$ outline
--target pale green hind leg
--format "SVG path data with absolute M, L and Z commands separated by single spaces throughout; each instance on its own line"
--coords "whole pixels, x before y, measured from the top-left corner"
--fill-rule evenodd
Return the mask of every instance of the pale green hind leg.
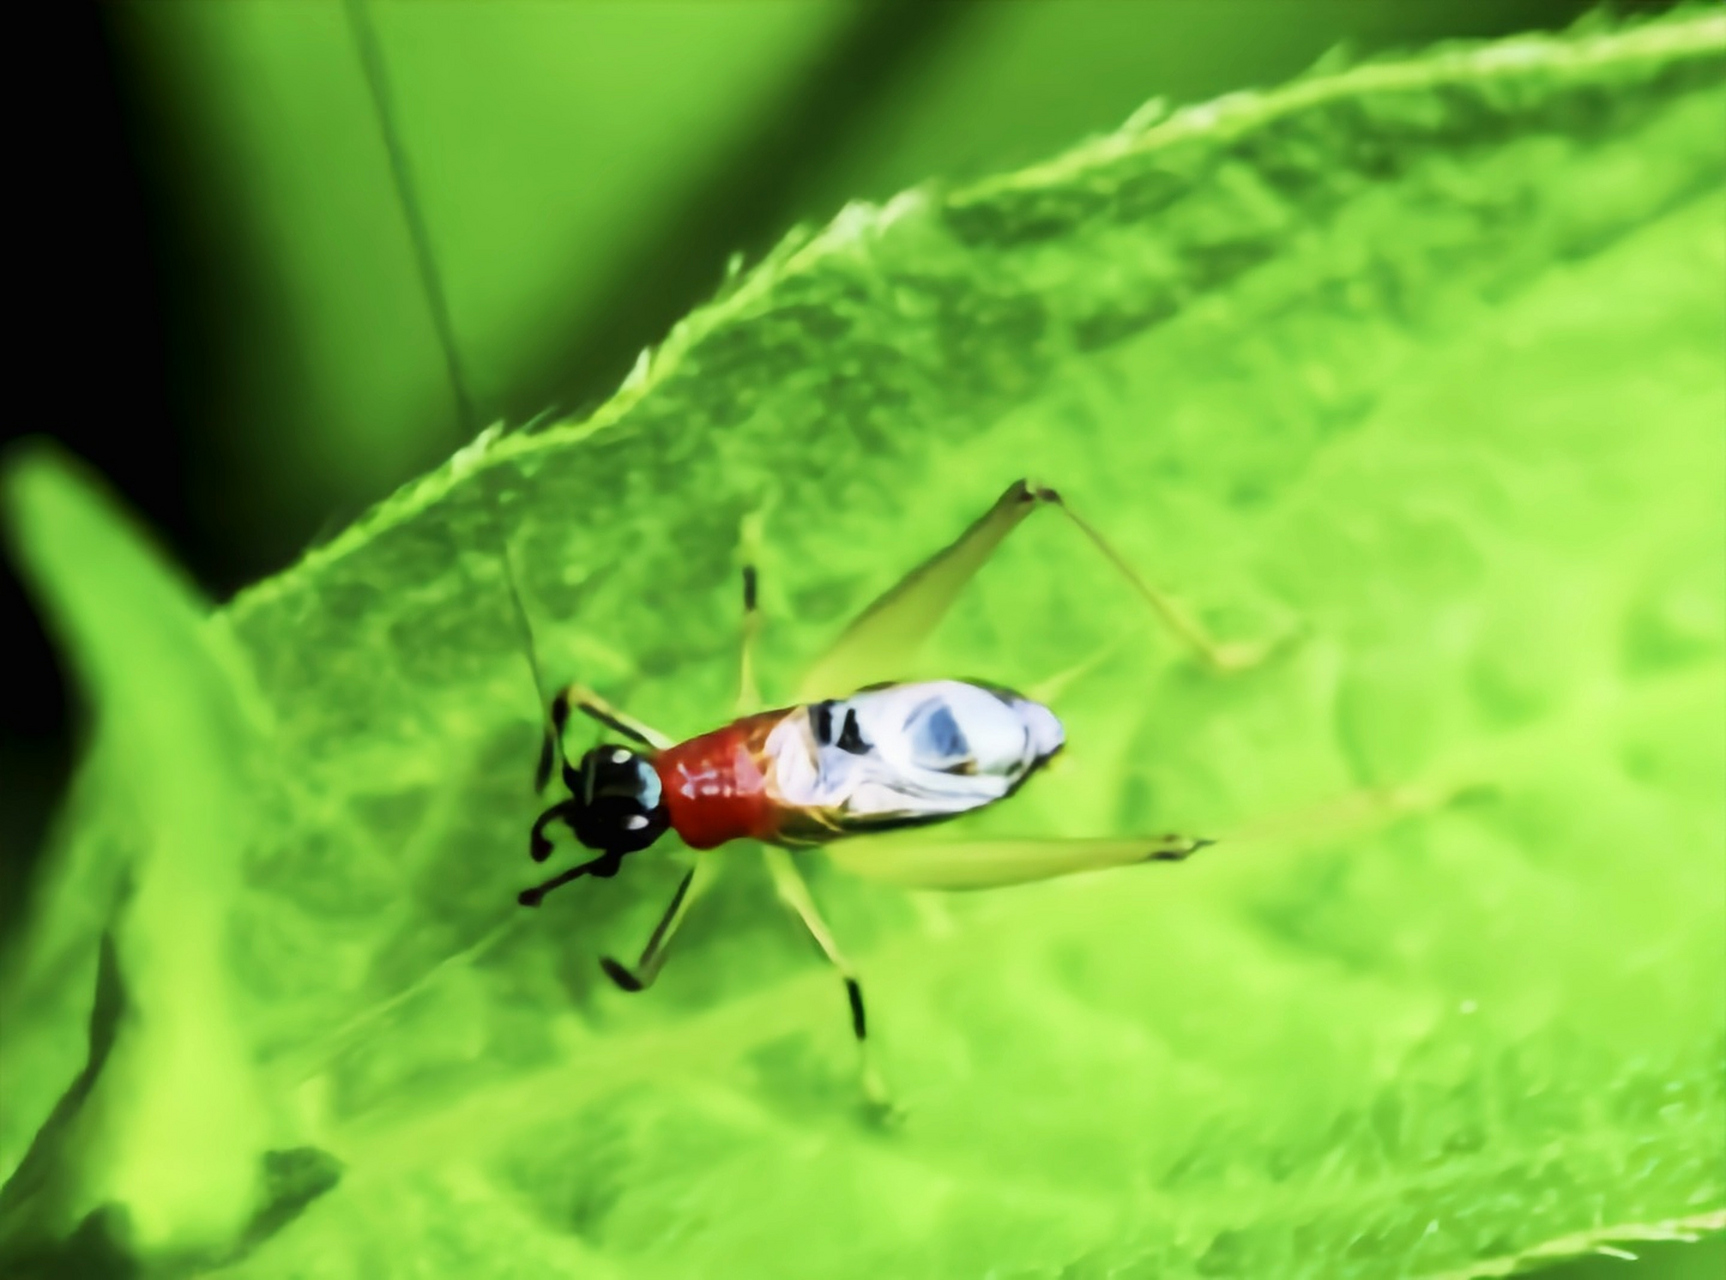
M 1169 630 L 1215 672 L 1227 674 L 1247 669 L 1263 660 L 1278 642 L 1219 642 L 1176 600 L 1153 586 L 1087 521 L 1076 512 L 1053 490 L 1038 490 L 1044 501 L 1057 506 L 1152 609 Z
M 801 874 L 787 851 L 775 846 L 764 846 L 765 860 L 777 894 L 783 903 L 798 916 L 826 958 L 841 977 L 846 992 L 853 1032 L 858 1049 L 862 1090 L 866 1101 L 871 1107 L 890 1113 L 892 1106 L 885 1082 L 871 1055 L 867 1034 L 867 1022 L 861 983 L 855 968 L 840 950 L 818 909 Z
M 955 540 L 915 568 L 861 612 L 810 669 L 799 692 L 800 702 L 844 694 L 903 669 L 947 612 L 966 584 L 980 571 L 1003 541 L 1033 511 L 1046 505 L 1058 508 L 1131 586 L 1175 636 L 1213 670 L 1229 673 L 1253 665 L 1267 653 L 1270 646 L 1218 643 L 1176 600 L 1149 584 L 1088 522 L 1072 510 L 1057 491 L 1027 479 L 1011 484 L 996 502 Z
M 851 838 L 827 846 L 827 858 L 838 868 L 856 876 L 907 888 L 954 890 L 992 888 L 1145 863 L 1176 863 L 1214 844 L 1228 856 L 1262 847 L 1331 843 L 1366 837 L 1386 826 L 1467 800 L 1490 789 L 1477 784 L 1440 783 L 1352 791 L 1316 806 L 1223 831 L 1216 840 L 1172 834 L 1135 837 L 1015 838 L 952 841 L 919 831 Z
M 995 888 L 1144 863 L 1182 861 L 1215 841 L 1176 834 L 1136 837 L 1014 838 L 950 841 L 914 832 L 837 841 L 827 848 L 827 855 L 834 866 L 858 877 L 915 889 L 961 890 Z

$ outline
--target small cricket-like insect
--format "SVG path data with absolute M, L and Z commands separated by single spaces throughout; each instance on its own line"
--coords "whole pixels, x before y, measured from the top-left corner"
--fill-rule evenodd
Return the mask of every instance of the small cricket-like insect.
M 613 877 L 627 857 L 673 832 L 695 851 L 739 840 L 760 842 L 778 895 L 802 921 L 844 982 L 859 1049 L 867 1043 L 861 982 L 829 931 L 788 851 L 845 841 L 843 864 L 904 885 L 937 888 L 974 888 L 1011 884 L 1137 862 L 1181 860 L 1211 841 L 1180 835 L 1086 839 L 1032 839 L 914 844 L 870 839 L 890 831 L 938 823 L 1007 799 L 1063 747 L 1066 735 L 1055 713 L 1039 702 L 994 684 L 954 680 L 859 685 L 871 672 L 908 659 L 1009 532 L 1039 505 L 1062 510 L 1178 635 L 1220 671 L 1251 661 L 1244 650 L 1218 647 L 1166 598 L 1153 589 L 1053 490 L 1019 480 L 955 541 L 918 567 L 861 613 L 811 669 L 795 705 L 747 714 L 711 732 L 678 743 L 615 708 L 584 686 L 570 685 L 555 696 L 537 782 L 543 791 L 556 760 L 570 796 L 546 809 L 533 825 L 529 849 L 535 862 L 550 857 L 549 825 L 564 822 L 593 857 L 520 894 L 521 904 L 536 907 L 550 890 L 583 876 Z M 659 973 L 673 936 L 713 874 L 713 858 L 702 855 L 684 877 L 633 969 L 604 956 L 602 969 L 622 990 L 644 991 Z M 744 633 L 740 707 L 757 706 L 752 651 L 758 625 L 756 569 L 743 567 Z M 631 742 L 598 744 L 573 765 L 563 755 L 563 733 L 572 707 Z M 865 1057 L 865 1091 L 879 1098 L 882 1087 Z

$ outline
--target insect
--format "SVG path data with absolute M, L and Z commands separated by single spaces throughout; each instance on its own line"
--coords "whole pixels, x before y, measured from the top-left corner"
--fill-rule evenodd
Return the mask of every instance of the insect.
M 957 594 L 1019 522 L 1040 506 L 1062 510 L 1180 638 L 1221 671 L 1247 664 L 1257 656 L 1243 647 L 1218 647 L 1168 599 L 1152 588 L 1054 490 L 1023 480 L 1013 483 L 981 518 L 858 615 L 804 679 L 799 702 L 783 708 L 750 712 L 715 730 L 679 743 L 636 720 L 582 685 L 568 686 L 553 698 L 537 782 L 543 791 L 556 762 L 570 796 L 548 807 L 532 825 L 530 855 L 543 863 L 554 849 L 546 828 L 564 823 L 591 857 L 520 894 L 521 904 L 536 907 L 551 890 L 584 876 L 612 877 L 625 859 L 672 833 L 698 852 L 743 839 L 761 844 L 777 894 L 802 922 L 843 981 L 869 1094 L 881 1097 L 881 1085 L 867 1058 L 867 1023 L 860 979 L 832 936 L 791 856 L 791 850 L 844 843 L 847 866 L 919 887 L 972 888 L 1009 884 L 1131 863 L 1182 860 L 1211 841 L 1175 834 L 1133 838 L 1000 840 L 914 845 L 872 840 L 889 832 L 939 823 L 1007 800 L 1063 748 L 1066 732 L 1052 709 L 1007 688 L 974 681 L 946 680 L 860 685 L 868 673 L 909 657 L 941 619 Z M 602 969 L 622 990 L 644 991 L 659 973 L 675 933 L 714 874 L 714 859 L 702 853 L 684 877 L 633 968 L 603 956 Z M 743 568 L 744 635 L 740 707 L 757 704 L 752 652 L 758 625 L 756 568 Z M 563 753 L 564 731 L 572 709 L 587 715 L 628 743 L 601 742 L 572 764 Z

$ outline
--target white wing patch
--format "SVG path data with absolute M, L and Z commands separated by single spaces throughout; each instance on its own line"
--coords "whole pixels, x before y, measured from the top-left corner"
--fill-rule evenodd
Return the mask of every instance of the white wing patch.
M 844 829 L 857 830 L 955 815 L 1000 800 L 1064 745 L 1063 727 L 1049 708 L 1013 693 L 954 680 L 892 685 L 809 706 L 788 716 L 768 735 L 766 750 L 769 790 L 783 806 L 822 811 Z

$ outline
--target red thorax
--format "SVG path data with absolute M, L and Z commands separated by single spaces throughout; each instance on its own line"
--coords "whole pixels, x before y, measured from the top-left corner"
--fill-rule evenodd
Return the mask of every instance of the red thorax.
M 763 770 L 766 737 L 787 713 L 784 709 L 750 716 L 661 751 L 652 761 L 664 791 L 672 829 L 693 849 L 709 849 L 734 839 L 772 840 L 777 833 L 778 811 L 767 791 Z

